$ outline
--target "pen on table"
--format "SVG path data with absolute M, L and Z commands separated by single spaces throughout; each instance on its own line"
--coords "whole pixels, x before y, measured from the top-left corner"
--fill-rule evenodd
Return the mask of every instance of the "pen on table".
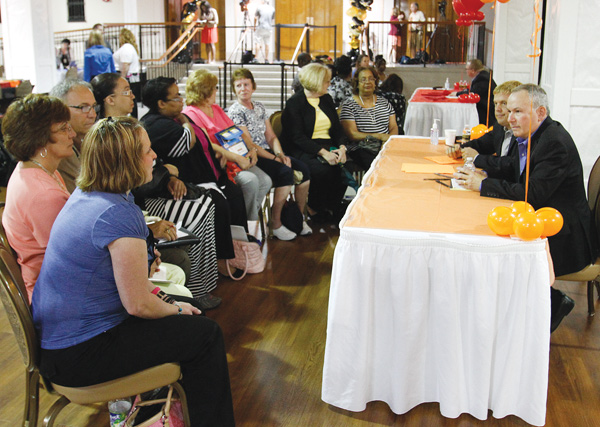
M 435 181 L 442 185 L 449 188 L 452 188 L 451 185 L 449 185 L 446 183 L 440 180 L 437 180 Z
M 425 178 L 422 180 L 430 180 L 435 181 L 446 180 L 450 180 L 453 178 L 449 177 L 444 177 L 446 178 Z

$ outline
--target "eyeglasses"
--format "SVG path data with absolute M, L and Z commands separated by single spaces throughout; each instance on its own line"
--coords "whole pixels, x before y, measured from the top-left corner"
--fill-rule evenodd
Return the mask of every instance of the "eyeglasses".
M 132 90 L 130 89 L 131 90 L 126 90 L 119 93 L 115 93 L 111 95 L 115 95 L 130 96 L 132 94 Z
M 374 82 L 377 80 L 373 77 L 369 77 L 367 78 L 360 78 L 359 81 L 361 83 Z
M 56 130 L 50 132 L 57 133 L 69 133 L 73 131 L 73 129 L 69 122 L 65 122 Z
M 170 101 L 177 102 L 182 102 L 183 100 L 183 98 L 179 96 L 179 97 L 174 98 L 170 99 L 167 99 L 163 102 L 172 102 Z
M 77 106 L 69 105 L 69 108 L 79 109 L 83 114 L 88 114 L 92 109 L 95 111 L 99 110 L 98 109 L 98 104 L 90 105 L 86 105 L 88 104 L 84 105 L 81 105 Z

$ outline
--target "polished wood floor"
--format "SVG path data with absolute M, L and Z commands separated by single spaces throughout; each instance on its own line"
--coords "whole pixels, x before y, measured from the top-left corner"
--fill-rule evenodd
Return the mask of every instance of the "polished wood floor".
M 239 282 L 223 279 L 214 294 L 224 297 L 222 306 L 208 314 L 220 323 L 225 333 L 237 425 L 242 426 L 425 426 L 527 426 L 525 422 L 513 415 L 497 421 L 490 412 L 488 421 L 481 421 L 464 414 L 457 419 L 446 419 L 440 415 L 438 403 L 423 404 L 402 415 L 395 415 L 384 402 L 372 402 L 362 413 L 352 413 L 329 406 L 320 399 L 330 277 L 333 254 L 338 235 L 336 228 L 319 229 L 311 236 L 291 242 L 268 241 L 269 253 L 267 270 L 261 274 L 250 276 Z M 552 336 L 547 421 L 548 426 L 568 426 L 583 427 L 600 425 L 600 313 L 597 319 L 587 317 L 584 285 L 561 282 L 558 287 L 568 292 L 576 301 L 576 307 Z M 20 426 L 24 395 L 24 370 L 19 352 L 3 309 L 0 311 L 0 426 Z M 61 426 L 109 426 L 106 405 L 84 407 L 69 405 L 58 418 Z M 54 400 L 42 390 L 40 402 L 42 414 Z

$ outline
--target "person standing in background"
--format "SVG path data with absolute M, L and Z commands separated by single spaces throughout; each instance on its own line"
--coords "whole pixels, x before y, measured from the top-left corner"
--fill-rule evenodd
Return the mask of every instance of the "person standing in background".
M 207 61 L 212 64 L 215 61 L 216 51 L 215 45 L 218 41 L 218 36 L 217 27 L 219 20 L 217 11 L 212 7 L 208 1 L 204 0 L 200 6 L 200 17 L 199 22 L 204 25 L 201 35 L 201 42 L 206 45 Z
M 411 35 L 410 40 L 410 51 L 411 57 L 415 57 L 417 52 L 423 48 L 423 24 L 409 23 Z M 410 7 L 409 21 L 418 21 L 423 22 L 426 20 L 423 12 L 419 10 L 419 6 L 417 2 L 413 2 Z
M 265 63 L 269 63 L 269 50 L 274 20 L 275 10 L 269 3 L 268 0 L 262 0 L 261 4 L 257 8 L 255 14 L 255 37 L 257 50 L 257 54 L 263 50 Z
M 116 69 L 114 63 L 111 50 L 103 45 L 105 44 L 101 31 L 97 30 L 91 30 L 88 41 L 89 47 L 84 54 L 84 80 L 89 82 L 97 75 L 105 73 L 114 73 Z
M 397 7 L 393 7 L 390 19 L 392 22 L 390 25 L 390 30 L 388 34 L 390 49 L 388 56 L 388 60 L 391 64 L 397 62 L 397 53 L 398 47 L 400 43 L 400 26 L 393 21 L 399 21 L 398 14 L 399 16 L 399 10 Z
M 128 28 L 123 28 L 120 33 L 119 40 L 120 48 L 113 54 L 113 58 L 116 65 L 117 69 L 121 74 L 129 83 L 134 95 L 136 99 L 140 99 L 140 92 L 141 88 L 140 79 L 140 73 L 139 50 L 133 33 Z M 134 102 L 134 106 L 130 116 L 138 118 L 138 109 L 137 102 Z

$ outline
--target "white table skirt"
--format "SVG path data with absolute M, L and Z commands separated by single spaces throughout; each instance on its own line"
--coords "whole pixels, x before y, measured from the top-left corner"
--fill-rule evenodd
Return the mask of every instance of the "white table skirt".
M 487 236 L 475 236 L 351 228 L 343 228 L 335 250 L 330 293 L 322 394 L 324 402 L 351 411 L 363 411 L 369 401 L 385 401 L 394 413 L 401 414 L 422 403 L 439 402 L 442 416 L 454 418 L 466 412 L 483 421 L 491 408 L 494 417 L 501 418 L 513 414 L 534 425 L 544 425 L 548 379 L 550 328 L 550 289 L 545 241 L 524 242 Z
M 475 104 L 457 103 L 409 102 L 406 114 L 404 127 L 406 136 L 429 136 L 434 119 L 441 119 L 437 126 L 440 130 L 440 138 L 444 136 L 444 130 L 449 129 L 455 129 L 460 136 L 466 124 L 473 127 L 479 124 L 479 120 Z

